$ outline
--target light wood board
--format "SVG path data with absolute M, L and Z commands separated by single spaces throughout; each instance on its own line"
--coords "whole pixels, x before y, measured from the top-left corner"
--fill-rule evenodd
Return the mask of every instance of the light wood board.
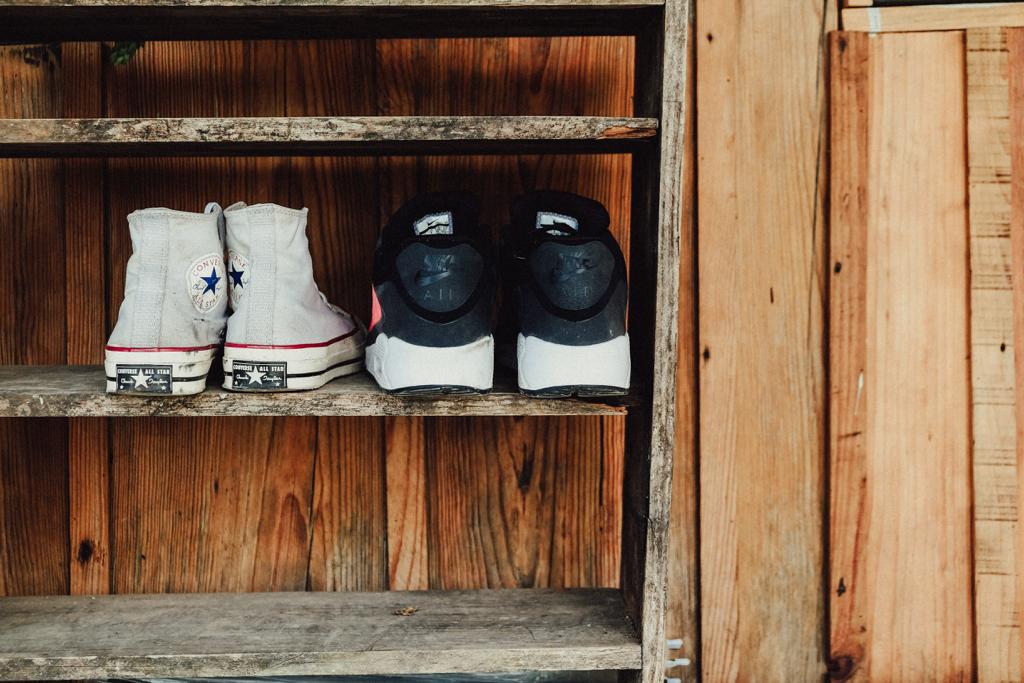
M 856 8 L 844 9 L 842 13 L 842 28 L 847 31 L 892 32 L 941 31 L 993 27 L 1024 26 L 1024 2 L 972 2 L 968 3 Z
M 964 37 L 962 33 L 904 34 L 874 37 L 844 32 L 833 37 L 831 364 L 831 652 L 835 674 L 859 681 L 970 680 L 973 674 L 971 535 L 969 288 L 965 114 Z
M 1021 679 L 1021 636 L 1016 583 L 1017 566 L 1018 480 L 1016 433 L 1014 302 L 1015 272 L 1010 234 L 1011 192 L 1009 58 L 1004 29 L 974 29 L 966 33 L 968 169 L 971 248 L 971 353 L 972 365 L 975 611 L 978 682 L 983 683 Z
M 709 681 L 812 681 L 825 671 L 822 633 L 826 627 L 823 578 L 824 418 L 824 216 L 826 124 L 824 33 L 837 22 L 833 3 L 800 3 L 784 0 L 743 3 L 702 0 L 697 9 L 697 120 L 699 252 L 700 498 L 702 676 Z

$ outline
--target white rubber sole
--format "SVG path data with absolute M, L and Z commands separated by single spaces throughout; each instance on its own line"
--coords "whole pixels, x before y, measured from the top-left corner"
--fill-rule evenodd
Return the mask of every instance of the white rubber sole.
M 363 350 L 365 334 L 361 329 L 328 345 L 302 348 L 262 347 L 254 346 L 226 346 L 223 363 L 224 373 L 224 388 L 234 391 L 247 392 L 276 392 L 309 390 L 318 388 L 336 378 L 357 373 L 363 369 Z
M 106 392 L 111 393 L 151 396 L 168 395 L 189 395 L 201 393 L 205 389 L 208 374 L 218 349 L 207 349 L 192 351 L 115 351 L 107 349 L 105 353 Z
M 490 390 L 493 386 L 494 352 L 494 341 L 491 335 L 469 344 L 455 347 L 431 347 L 414 345 L 397 338 L 391 338 L 382 334 L 366 347 L 366 367 L 382 388 L 391 392 L 429 393 L 469 391 L 481 392 Z
M 630 348 L 628 334 L 596 345 L 574 346 L 556 344 L 533 337 L 526 337 L 520 334 L 517 341 L 518 381 L 521 390 L 530 394 L 557 396 L 583 395 L 588 396 L 608 395 L 625 393 L 629 388 L 631 371 Z

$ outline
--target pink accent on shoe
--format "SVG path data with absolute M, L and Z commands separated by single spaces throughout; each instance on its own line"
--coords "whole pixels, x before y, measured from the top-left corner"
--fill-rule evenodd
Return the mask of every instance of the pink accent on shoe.
M 369 328 L 371 330 L 382 320 L 382 310 L 376 293 L 375 288 L 371 288 L 372 302 L 372 309 L 371 320 Z

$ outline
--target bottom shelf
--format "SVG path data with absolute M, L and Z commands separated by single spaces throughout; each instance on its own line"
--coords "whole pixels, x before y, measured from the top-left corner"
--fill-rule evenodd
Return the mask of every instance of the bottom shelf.
M 328 675 L 362 675 L 617 670 L 639 669 L 642 648 L 627 618 L 620 592 L 608 589 L 562 591 L 525 589 L 489 591 L 354 593 L 291 593 L 21 597 L 0 599 L 0 680 L 55 680 L 105 678 L 159 678 Z

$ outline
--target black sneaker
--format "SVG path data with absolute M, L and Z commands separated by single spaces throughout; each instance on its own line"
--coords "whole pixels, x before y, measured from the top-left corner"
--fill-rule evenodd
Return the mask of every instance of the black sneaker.
M 375 255 L 373 281 L 372 319 L 366 346 L 366 367 L 384 390 L 399 393 L 451 393 L 484 392 L 492 389 L 494 348 L 492 331 L 495 284 L 492 242 L 487 228 L 479 225 L 479 202 L 468 193 L 423 194 L 403 206 L 382 230 Z
M 517 318 L 517 360 L 519 388 L 526 394 L 542 396 L 599 396 L 620 395 L 628 392 L 631 370 L 629 340 L 626 328 L 627 285 L 626 268 L 621 249 L 609 231 L 609 215 L 600 203 L 574 194 L 548 191 L 531 193 L 517 199 L 512 207 L 512 225 L 505 230 L 506 273 L 515 284 L 514 305 Z

